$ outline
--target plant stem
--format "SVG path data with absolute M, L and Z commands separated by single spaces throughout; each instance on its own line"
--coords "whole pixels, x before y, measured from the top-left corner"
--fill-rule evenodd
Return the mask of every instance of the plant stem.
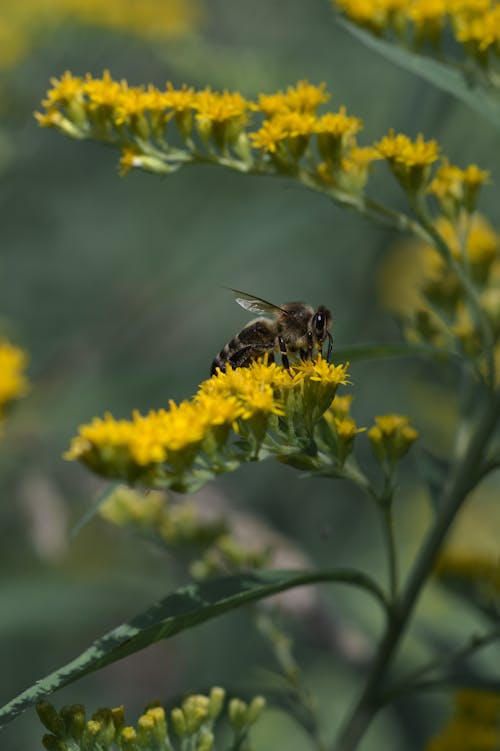
M 422 686 L 433 685 L 442 685 L 449 682 L 451 672 L 454 666 L 458 665 L 482 649 L 500 639 L 500 629 L 496 627 L 490 631 L 481 635 L 473 635 L 465 645 L 450 654 L 445 658 L 436 658 L 420 666 L 387 690 L 384 694 L 384 704 L 394 697 L 420 690 Z M 441 672 L 442 676 L 432 679 L 427 675 Z
M 396 601 L 398 589 L 398 573 L 397 554 L 395 540 L 392 508 L 392 504 L 380 504 L 380 509 L 382 524 L 386 545 L 388 562 L 389 584 L 389 600 L 392 604 Z
M 439 505 L 440 510 L 424 541 L 401 596 L 395 604 L 383 635 L 366 684 L 358 701 L 340 732 L 335 747 L 335 751 L 353 751 L 357 746 L 383 701 L 384 682 L 408 622 L 422 590 L 432 570 L 446 535 L 458 511 L 480 476 L 481 458 L 496 426 L 500 411 L 500 391 L 484 403 L 482 413 L 463 455 L 457 459 L 454 469 L 443 489 L 442 501 Z

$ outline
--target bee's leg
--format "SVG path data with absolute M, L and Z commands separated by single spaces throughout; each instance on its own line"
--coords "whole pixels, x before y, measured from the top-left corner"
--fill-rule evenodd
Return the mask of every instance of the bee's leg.
M 302 361 L 305 361 L 308 357 L 308 352 L 304 349 L 300 349 L 300 357 Z
M 311 330 L 307 330 L 307 359 L 312 361 L 313 357 L 313 349 L 314 345 L 313 334 Z
M 327 332 L 328 339 L 327 356 L 327 360 L 329 363 L 332 355 L 333 343 L 333 338 L 330 332 Z
M 286 370 L 290 371 L 290 367 L 285 340 L 281 335 L 278 335 L 278 343 L 282 361 L 282 365 Z

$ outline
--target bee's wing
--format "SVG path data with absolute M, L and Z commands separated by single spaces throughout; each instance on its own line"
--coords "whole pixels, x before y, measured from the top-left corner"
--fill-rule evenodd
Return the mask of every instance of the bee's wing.
M 263 299 L 232 288 L 228 288 L 234 293 L 236 302 L 246 310 L 253 313 L 275 317 L 279 313 L 287 313 L 286 310 Z

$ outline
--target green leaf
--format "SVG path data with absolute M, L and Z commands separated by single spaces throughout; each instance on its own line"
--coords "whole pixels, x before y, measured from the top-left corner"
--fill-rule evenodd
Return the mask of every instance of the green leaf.
M 98 513 L 101 506 L 115 491 L 120 486 L 121 482 L 114 482 L 99 493 L 95 501 L 77 522 L 70 531 L 69 536 L 70 540 L 74 540 L 82 530 L 94 517 Z
M 75 659 L 41 679 L 0 709 L 0 727 L 5 725 L 40 699 L 88 674 L 141 650 L 163 639 L 167 639 L 187 629 L 234 609 L 293 587 L 327 581 L 348 584 L 359 587 L 370 593 L 387 609 L 387 603 L 384 595 L 375 582 L 365 574 L 352 569 L 337 569 L 313 572 L 281 571 L 259 571 L 218 578 L 187 586 L 172 593 L 130 621 L 120 625 L 95 642 Z
M 364 44 L 382 55 L 391 62 L 419 76 L 461 100 L 500 130 L 500 98 L 482 86 L 474 85 L 474 82 L 467 79 L 464 73 L 448 64 L 442 63 L 432 58 L 414 52 L 393 42 L 387 41 L 357 26 L 343 17 L 337 16 L 337 23 Z
M 441 362 L 449 358 L 459 358 L 458 354 L 454 352 L 437 348 L 426 344 L 409 344 L 405 343 L 393 344 L 386 344 L 369 343 L 345 347 L 335 348 L 334 353 L 334 362 L 347 361 L 352 362 L 373 359 L 397 358 L 402 357 L 423 357 L 440 360 Z

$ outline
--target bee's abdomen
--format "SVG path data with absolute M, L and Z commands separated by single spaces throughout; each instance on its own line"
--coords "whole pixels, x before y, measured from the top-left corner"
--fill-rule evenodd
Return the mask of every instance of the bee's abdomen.
M 215 374 L 218 367 L 223 372 L 225 372 L 227 362 L 231 357 L 233 353 L 238 352 L 241 347 L 239 337 L 239 335 L 236 335 L 224 346 L 215 358 L 212 363 L 210 371 L 211 375 Z
M 229 341 L 222 349 L 213 361 L 211 368 L 211 375 L 215 374 L 218 368 L 224 373 L 226 368 L 226 363 L 230 363 L 233 368 L 248 366 L 251 361 L 270 351 L 274 348 L 274 343 L 275 337 L 272 325 L 267 321 L 259 319 L 250 323 L 238 334 Z

